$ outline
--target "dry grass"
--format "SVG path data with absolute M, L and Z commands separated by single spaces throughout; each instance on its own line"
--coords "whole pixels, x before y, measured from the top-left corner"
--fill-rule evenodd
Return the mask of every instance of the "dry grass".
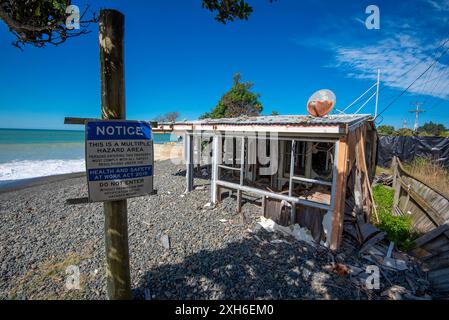
M 427 159 L 423 158 L 417 158 L 410 163 L 404 164 L 404 167 L 413 175 L 434 189 L 438 191 L 442 194 L 449 198 L 449 171 L 443 167 Z
M 375 175 L 378 176 L 382 174 L 383 173 L 387 174 L 388 175 L 392 175 L 393 173 L 391 169 L 392 168 L 385 168 L 378 166 L 377 165 Z
M 85 294 L 85 284 L 88 279 L 86 275 L 80 274 L 80 290 L 66 290 L 65 283 L 67 276 L 65 272 L 67 267 L 71 265 L 79 265 L 81 261 L 90 257 L 90 255 L 83 253 L 70 252 L 64 257 L 51 257 L 39 264 L 36 268 L 25 273 L 22 277 L 18 278 L 15 286 L 10 293 L 10 299 L 49 300 L 64 300 L 62 299 L 74 300 L 83 299 Z M 51 282 L 54 286 L 50 285 Z

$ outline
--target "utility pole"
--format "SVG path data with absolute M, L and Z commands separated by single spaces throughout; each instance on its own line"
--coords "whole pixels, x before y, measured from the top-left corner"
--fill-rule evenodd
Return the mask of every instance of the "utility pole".
M 411 104 L 417 108 L 413 110 L 408 111 L 411 113 L 414 113 L 415 115 L 414 131 L 416 132 L 418 131 L 419 123 L 419 114 L 425 112 L 425 110 L 420 110 L 419 107 L 424 104 L 420 102 L 415 102 Z
M 101 10 L 99 17 L 100 70 L 101 74 L 101 109 L 102 119 L 126 119 L 125 107 L 124 62 L 124 15 L 116 10 Z M 126 300 L 131 299 L 131 289 L 129 256 L 128 235 L 127 204 L 127 199 L 115 201 L 104 201 L 105 231 L 106 261 L 107 263 L 107 290 L 109 299 L 114 300 Z

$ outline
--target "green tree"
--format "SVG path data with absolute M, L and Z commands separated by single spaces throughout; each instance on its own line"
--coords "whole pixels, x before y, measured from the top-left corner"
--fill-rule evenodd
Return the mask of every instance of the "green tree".
M 202 7 L 216 13 L 215 19 L 220 22 L 224 24 L 230 21 L 234 21 L 236 19 L 247 20 L 253 11 L 253 8 L 248 4 L 246 0 L 202 0 Z M 278 0 L 269 0 L 270 4 L 271 3 Z
M 446 130 L 447 132 L 447 128 L 442 124 L 433 123 L 431 120 L 430 122 L 426 122 L 425 124 L 418 128 L 418 133 L 421 135 L 442 136 L 440 135 L 444 134 Z
M 393 135 L 395 131 L 394 127 L 389 125 L 382 125 L 377 128 L 377 133 L 378 131 L 379 135 Z
M 276 110 L 273 110 L 271 114 L 273 116 L 278 116 L 279 114 L 280 113 Z
M 4 21 L 11 33 L 15 35 L 16 39 L 12 44 L 21 49 L 24 45 L 29 44 L 39 47 L 43 47 L 47 44 L 59 45 L 70 38 L 91 32 L 87 29 L 89 23 L 98 21 L 94 12 L 91 13 L 91 17 L 88 21 L 84 18 L 89 6 L 79 13 L 80 23 L 80 28 L 78 29 L 66 25 L 68 18 L 73 12 L 72 8 L 68 8 L 71 4 L 71 0 L 0 0 L 0 19 Z
M 252 116 L 260 115 L 263 108 L 259 100 L 260 95 L 249 90 L 253 87 L 253 83 L 247 82 L 241 82 L 241 77 L 240 73 L 235 73 L 233 80 L 233 86 L 228 92 L 223 95 L 215 108 L 210 112 L 203 114 L 199 119 L 212 118 L 229 118 L 238 117 L 243 115 Z
M 412 130 L 408 128 L 402 128 L 400 129 L 396 131 L 395 131 L 393 135 L 396 136 L 413 136 L 414 134 L 413 130 Z
M 169 112 L 163 115 L 159 115 L 153 119 L 153 121 L 160 122 L 167 122 L 174 123 L 180 116 L 181 115 L 177 112 Z

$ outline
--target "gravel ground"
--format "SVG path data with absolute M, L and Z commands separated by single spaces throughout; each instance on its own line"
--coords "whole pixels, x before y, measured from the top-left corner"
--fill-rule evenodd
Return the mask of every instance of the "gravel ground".
M 228 198 L 217 208 L 204 207 L 209 201 L 210 190 L 207 179 L 194 179 L 198 189 L 188 194 L 184 194 L 185 186 L 184 167 L 174 165 L 169 161 L 162 161 L 155 164 L 155 186 L 159 194 L 128 200 L 128 209 L 131 273 L 133 292 L 136 299 L 143 299 L 144 289 L 149 289 L 152 299 L 348 299 L 367 298 L 367 294 L 362 293 L 344 277 L 339 276 L 328 268 L 334 257 L 326 249 L 312 247 L 304 243 L 261 230 L 255 231 L 260 209 L 255 204 L 247 203 L 242 207 L 247 221 L 241 224 L 234 199 Z M 0 194 L 0 299 L 106 299 L 105 278 L 105 265 L 102 204 L 67 205 L 65 199 L 87 196 L 87 189 L 83 177 L 56 182 L 41 186 Z M 81 290 L 67 290 L 65 269 L 70 265 L 78 265 L 81 275 Z M 170 249 L 165 248 L 160 241 L 161 235 L 169 235 Z

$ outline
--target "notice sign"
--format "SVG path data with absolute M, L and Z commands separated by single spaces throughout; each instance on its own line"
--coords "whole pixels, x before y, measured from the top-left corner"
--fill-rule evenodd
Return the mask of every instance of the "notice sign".
M 86 123 L 86 173 L 88 182 L 89 198 L 91 202 L 120 200 L 152 193 L 153 189 L 153 146 L 151 126 L 148 122 L 134 121 L 123 121 L 105 120 L 103 121 L 90 121 Z

